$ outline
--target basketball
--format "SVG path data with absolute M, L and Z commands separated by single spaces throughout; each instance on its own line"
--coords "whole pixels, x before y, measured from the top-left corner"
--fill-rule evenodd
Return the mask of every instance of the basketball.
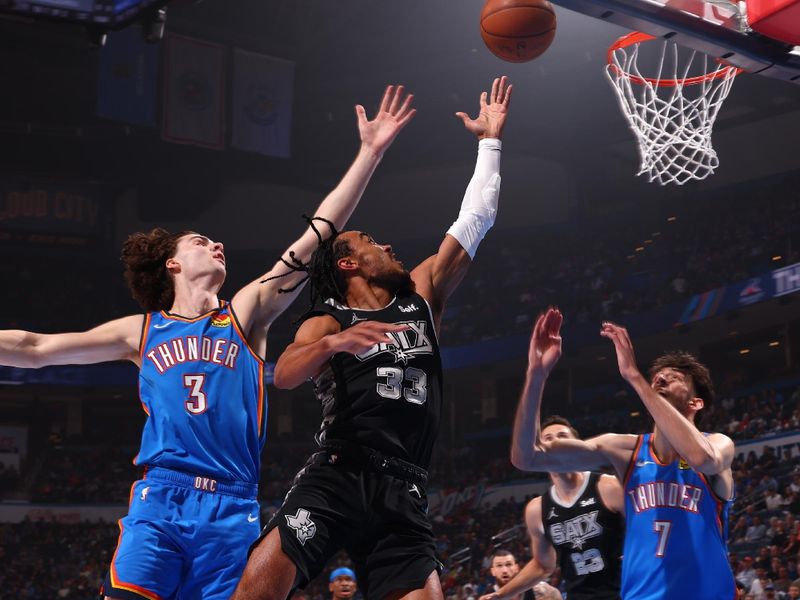
M 532 60 L 542 54 L 550 45 L 554 38 L 556 27 L 556 17 L 552 4 L 547 0 L 487 0 L 480 17 L 480 27 L 483 41 L 492 53 L 505 61 L 518 63 Z

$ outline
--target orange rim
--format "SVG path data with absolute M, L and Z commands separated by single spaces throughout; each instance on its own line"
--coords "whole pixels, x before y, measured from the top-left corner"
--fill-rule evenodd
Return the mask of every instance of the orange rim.
M 706 74 L 684 79 L 659 79 L 635 76 L 619 68 L 613 61 L 614 51 L 633 45 L 658 39 L 654 36 L 641 32 L 631 32 L 615 41 L 609 48 L 607 54 L 607 60 L 609 67 L 615 74 L 624 76 L 633 82 L 639 85 L 651 84 L 660 87 L 674 87 L 680 85 L 694 85 L 724 77 L 731 72 L 736 76 L 744 69 L 728 65 L 721 69 Z M 724 64 L 722 59 L 716 58 L 719 63 Z

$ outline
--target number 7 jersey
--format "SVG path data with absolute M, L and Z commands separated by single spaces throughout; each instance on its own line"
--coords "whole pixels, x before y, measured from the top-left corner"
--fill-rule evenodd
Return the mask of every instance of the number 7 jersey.
M 626 528 L 622 577 L 622 597 L 626 600 L 733 600 L 736 596 L 736 588 L 727 553 L 728 512 L 733 499 L 718 499 L 705 475 L 694 470 L 681 458 L 667 465 L 660 462 L 652 449 L 652 434 L 639 436 L 624 481 Z
M 146 314 L 140 346 L 141 367 L 139 377 L 139 394 L 147 416 L 139 453 L 134 461 L 136 465 L 157 466 L 227 481 L 258 483 L 261 451 L 266 437 L 266 413 L 263 360 L 249 347 L 230 304 L 224 303 L 219 308 L 191 320 L 162 311 Z

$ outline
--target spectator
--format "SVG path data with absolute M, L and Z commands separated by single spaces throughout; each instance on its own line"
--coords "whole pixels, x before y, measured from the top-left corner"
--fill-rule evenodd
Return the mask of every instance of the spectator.
M 764 537 L 766 532 L 766 528 L 761 521 L 760 517 L 756 515 L 753 518 L 753 523 L 747 530 L 745 536 L 745 540 L 749 542 L 756 542 L 762 540 Z
M 750 556 L 745 556 L 740 563 L 740 569 L 736 574 L 736 580 L 739 581 L 749 590 L 757 575 L 753 565 L 753 558 Z
M 765 505 L 768 510 L 776 510 L 780 509 L 783 505 L 784 501 L 782 496 L 775 490 L 771 488 L 768 488 L 765 493 Z

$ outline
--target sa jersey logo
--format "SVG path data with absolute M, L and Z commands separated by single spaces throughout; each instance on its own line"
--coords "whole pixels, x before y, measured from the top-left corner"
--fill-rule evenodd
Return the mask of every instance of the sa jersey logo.
M 222 328 L 230 326 L 231 322 L 230 316 L 226 314 L 216 315 L 211 319 L 211 326 L 216 327 Z
M 308 540 L 314 537 L 316 530 L 316 525 L 310 518 L 310 513 L 305 509 L 299 508 L 295 515 L 285 515 L 288 526 L 295 531 L 298 539 L 303 546 Z
M 408 325 L 409 329 L 405 331 L 387 333 L 393 342 L 383 342 L 375 345 L 368 350 L 355 356 L 363 362 L 383 353 L 388 353 L 394 356 L 396 363 L 407 364 L 409 360 L 418 355 L 433 355 L 433 345 L 428 336 L 426 321 L 403 321 L 395 324 L 400 325 Z

